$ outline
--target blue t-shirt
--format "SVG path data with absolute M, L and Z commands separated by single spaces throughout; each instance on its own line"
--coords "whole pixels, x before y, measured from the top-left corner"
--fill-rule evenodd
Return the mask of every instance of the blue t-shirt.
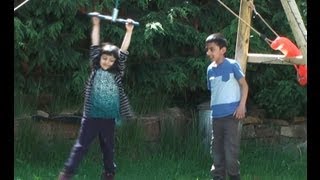
M 212 118 L 218 118 L 227 116 L 233 114 L 238 106 L 240 101 L 241 96 L 240 87 L 238 80 L 245 76 L 241 69 L 240 65 L 236 60 L 225 58 L 221 64 L 217 65 L 214 62 L 209 65 L 207 69 L 207 84 L 208 88 L 211 92 L 211 101 L 210 105 L 212 112 Z
M 115 118 L 115 119 L 119 118 L 119 92 L 118 87 L 114 78 L 115 75 L 107 71 L 100 68 L 96 71 L 96 74 L 93 80 L 91 96 L 92 107 L 90 108 L 89 115 L 90 117 L 99 118 Z

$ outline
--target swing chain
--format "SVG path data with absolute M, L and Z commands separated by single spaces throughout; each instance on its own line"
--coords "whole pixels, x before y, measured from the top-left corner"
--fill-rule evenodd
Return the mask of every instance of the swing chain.
M 115 0 L 115 8 L 118 9 L 119 8 L 120 0 Z
M 259 37 L 265 41 L 270 45 L 273 42 L 269 39 L 263 34 L 258 31 L 249 24 L 234 12 L 226 5 L 220 0 L 216 0 L 229 11 L 241 21 L 249 27 L 256 33 L 260 36 Z
M 252 0 L 247 1 L 249 2 L 249 6 L 253 11 L 255 14 L 256 15 L 260 18 L 271 31 L 278 37 L 280 36 L 271 28 L 271 27 L 264 19 L 257 11 L 255 7 L 255 5 L 254 5 Z

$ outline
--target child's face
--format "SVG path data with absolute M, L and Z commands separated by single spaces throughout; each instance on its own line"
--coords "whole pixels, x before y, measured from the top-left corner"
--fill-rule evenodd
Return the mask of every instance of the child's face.
M 206 53 L 207 55 L 211 61 L 217 61 L 215 62 L 219 61 L 224 58 L 224 54 L 226 50 L 226 48 L 225 47 L 221 48 L 215 43 L 213 42 L 209 43 L 207 43 L 206 48 L 207 52 Z
M 113 55 L 102 54 L 100 60 L 100 65 L 102 69 L 106 70 L 110 68 L 115 63 L 116 59 Z

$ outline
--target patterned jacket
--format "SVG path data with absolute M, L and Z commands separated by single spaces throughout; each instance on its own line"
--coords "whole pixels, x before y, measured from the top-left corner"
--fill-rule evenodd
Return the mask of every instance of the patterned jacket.
M 128 52 L 124 52 L 120 50 L 120 56 L 119 54 L 118 64 L 120 71 L 115 73 L 115 80 L 119 89 L 120 105 L 120 115 L 122 119 L 129 119 L 134 117 L 134 115 L 127 96 L 124 90 L 122 80 L 124 76 L 125 64 L 127 57 L 129 53 Z M 97 70 L 100 66 L 99 63 L 101 54 L 101 50 L 100 46 L 93 45 L 91 46 L 90 47 L 90 56 L 89 60 L 90 60 L 92 64 L 92 68 L 91 73 L 86 83 L 85 93 L 84 110 L 84 117 L 88 117 L 86 115 L 90 110 L 91 106 L 92 108 L 92 103 L 90 102 L 90 98 L 92 87 L 93 79 L 95 75 Z

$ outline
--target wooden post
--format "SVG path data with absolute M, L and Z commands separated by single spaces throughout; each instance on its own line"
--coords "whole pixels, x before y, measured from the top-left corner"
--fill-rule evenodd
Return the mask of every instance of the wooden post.
M 300 13 L 296 3 L 295 0 L 281 0 L 282 5 L 286 14 L 288 21 L 292 30 L 294 36 L 297 43 L 298 48 L 301 50 L 303 57 L 304 63 L 307 64 L 307 31 L 306 29 Z
M 247 61 L 247 56 L 249 47 L 250 29 L 249 25 L 251 25 L 251 20 L 252 10 L 249 6 L 249 4 L 247 0 L 241 0 L 240 4 L 239 17 L 247 23 L 248 25 L 245 24 L 239 19 L 237 34 L 236 46 L 235 53 L 235 59 L 238 60 L 244 73 L 245 73 L 246 69 Z

